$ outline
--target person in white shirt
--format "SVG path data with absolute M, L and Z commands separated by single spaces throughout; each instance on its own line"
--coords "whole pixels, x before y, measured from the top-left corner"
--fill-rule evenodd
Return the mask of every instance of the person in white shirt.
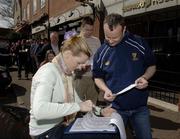
M 93 57 L 95 53 L 100 46 L 101 45 L 100 40 L 96 37 L 92 35 L 94 30 L 94 22 L 92 18 L 88 16 L 89 17 L 85 17 L 82 19 L 81 26 L 80 36 L 82 36 L 86 41 L 88 45 L 92 52 L 92 56 L 91 56 L 89 61 L 86 63 L 82 65 L 81 65 L 79 70 L 76 70 L 75 87 L 77 91 L 80 98 L 86 100 L 84 99 L 88 99 L 92 100 L 93 103 L 96 104 L 98 97 L 98 90 L 96 86 L 95 85 L 94 81 L 92 77 L 92 74 L 91 69 L 93 61 Z
M 51 45 L 53 52 L 54 50 L 54 52 L 56 56 L 59 52 L 59 48 L 58 44 L 59 40 L 59 37 L 57 32 L 52 32 L 50 35 Z
M 78 111 L 84 112 L 88 112 L 92 110 L 93 104 L 91 100 L 87 100 L 83 102 L 80 100 L 76 92 L 72 83 L 73 81 L 72 73 L 80 64 L 84 64 L 88 60 L 91 55 L 91 52 L 85 41 L 82 37 L 76 35 L 65 41 L 64 42 L 60 52 L 52 61 L 51 63 L 48 63 L 39 68 L 35 75 L 33 76 L 31 90 L 30 113 L 30 124 L 29 122 L 30 135 L 37 139 L 43 139 L 48 137 L 48 139 L 58 139 L 62 138 L 63 134 L 63 125 L 68 125 L 73 119 L 74 121 L 75 116 Z

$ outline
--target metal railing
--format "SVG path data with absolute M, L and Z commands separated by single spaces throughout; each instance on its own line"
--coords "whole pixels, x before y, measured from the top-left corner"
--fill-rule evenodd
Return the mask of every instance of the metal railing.
M 178 72 L 174 72 L 166 70 L 157 70 L 157 72 L 154 78 L 151 79 L 153 80 L 150 80 L 149 88 L 150 96 L 154 98 L 160 99 L 160 100 L 174 104 L 178 104 L 177 103 L 179 99 L 180 93 L 180 73 Z
M 149 96 L 150 96 L 157 99 L 170 103 L 175 104 L 177 104 L 179 98 L 178 97 L 178 93 L 173 90 L 163 89 L 165 88 L 159 88 L 156 86 L 150 86 L 149 92 Z

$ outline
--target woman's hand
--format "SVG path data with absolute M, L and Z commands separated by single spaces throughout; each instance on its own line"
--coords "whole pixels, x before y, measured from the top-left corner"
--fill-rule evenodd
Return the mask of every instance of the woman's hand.
M 148 85 L 148 81 L 143 77 L 139 77 L 135 82 L 135 84 L 137 84 L 136 88 L 139 89 L 143 89 L 147 87 Z
M 79 103 L 81 113 L 82 112 L 87 112 L 92 111 L 93 105 L 93 104 L 91 100 L 86 100 L 86 101 Z

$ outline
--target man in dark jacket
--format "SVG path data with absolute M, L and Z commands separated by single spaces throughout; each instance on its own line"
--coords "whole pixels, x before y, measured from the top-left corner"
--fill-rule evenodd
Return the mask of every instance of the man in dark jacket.
M 25 39 L 24 38 L 21 42 L 21 44 L 17 46 L 16 51 L 17 51 L 18 67 L 18 79 L 22 79 L 21 78 L 22 67 L 24 67 L 25 73 L 25 78 L 28 79 L 29 68 L 30 64 L 30 45 L 27 44 Z
M 51 41 L 49 45 L 48 40 L 49 39 L 44 39 L 44 44 L 41 49 L 38 53 L 38 57 L 40 58 L 40 62 L 42 62 L 45 58 L 45 57 L 47 50 L 53 50 L 53 51 L 55 54 L 56 56 L 59 52 L 59 50 L 60 48 L 58 44 L 59 40 L 58 33 L 56 32 L 52 32 L 50 35 L 50 41 Z
M 104 92 L 104 99 L 112 103 L 112 109 L 114 109 L 122 116 L 125 126 L 129 120 L 135 132 L 136 137 L 139 139 L 152 139 L 151 130 L 149 120 L 149 111 L 147 105 L 148 93 L 147 91 L 148 81 L 154 74 L 156 70 L 155 62 L 155 58 L 152 51 L 146 42 L 142 37 L 132 34 L 126 30 L 124 19 L 121 15 L 117 14 L 109 14 L 105 19 L 104 24 L 105 42 L 97 51 L 94 57 L 93 66 L 93 77 L 94 75 L 96 85 Z M 125 88 L 131 84 L 136 85 L 134 88 L 123 94 L 119 95 L 114 95 Z

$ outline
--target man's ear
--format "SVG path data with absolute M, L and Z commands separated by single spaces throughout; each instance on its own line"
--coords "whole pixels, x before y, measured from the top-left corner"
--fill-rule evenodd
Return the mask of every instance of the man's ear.
M 124 35 L 126 30 L 126 26 L 124 26 L 123 31 L 123 37 Z

